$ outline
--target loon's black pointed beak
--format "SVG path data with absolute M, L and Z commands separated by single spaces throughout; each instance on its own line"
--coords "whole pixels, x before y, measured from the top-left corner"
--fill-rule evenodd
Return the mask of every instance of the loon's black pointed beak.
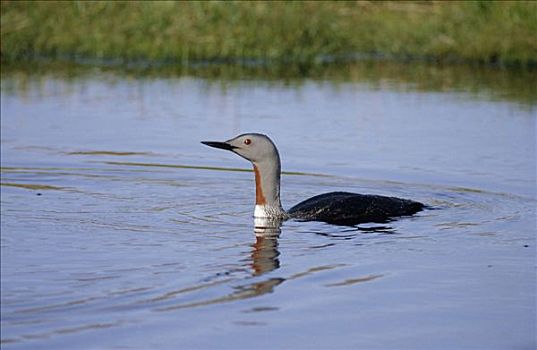
M 221 149 L 233 151 L 237 147 L 230 144 L 226 142 L 207 141 L 206 141 L 202 141 L 201 143 L 208 146 Z

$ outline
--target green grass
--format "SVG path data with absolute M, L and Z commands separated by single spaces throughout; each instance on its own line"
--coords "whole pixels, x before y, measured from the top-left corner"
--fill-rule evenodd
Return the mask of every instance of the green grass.
M 1 57 L 4 62 L 41 58 L 85 58 L 103 60 L 176 62 L 185 64 L 209 60 L 230 61 L 249 59 L 287 64 L 302 63 L 319 63 L 323 57 L 344 58 L 360 53 L 380 55 L 396 58 L 415 58 L 443 62 L 459 61 L 530 67 L 537 65 L 537 2 L 499 1 L 427 2 L 378 2 L 368 1 L 336 2 L 163 2 L 152 1 L 132 2 L 110 1 L 95 2 L 83 1 L 62 2 L 48 1 L 1 1 Z

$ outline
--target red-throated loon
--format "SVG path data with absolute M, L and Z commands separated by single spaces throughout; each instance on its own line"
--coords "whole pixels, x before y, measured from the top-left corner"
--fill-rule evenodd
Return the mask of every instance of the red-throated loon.
M 424 205 L 418 202 L 401 198 L 343 192 L 332 192 L 318 195 L 299 203 L 286 212 L 281 206 L 280 195 L 280 182 L 281 166 L 278 150 L 270 138 L 265 135 L 256 133 L 243 134 L 224 142 L 202 141 L 206 146 L 229 150 L 250 161 L 253 165 L 255 175 L 256 193 L 256 201 L 254 217 L 261 218 L 276 218 L 285 219 L 289 218 L 307 221 L 319 221 L 341 225 L 353 225 L 370 222 L 386 222 L 395 217 L 411 215 L 423 209 Z

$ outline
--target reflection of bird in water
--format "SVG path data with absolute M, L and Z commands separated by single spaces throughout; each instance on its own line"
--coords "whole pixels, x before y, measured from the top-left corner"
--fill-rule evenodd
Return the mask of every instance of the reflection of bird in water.
M 166 311 L 185 308 L 189 308 L 234 301 L 251 298 L 266 294 L 272 293 L 276 287 L 285 281 L 285 278 L 273 277 L 259 281 L 259 276 L 278 269 L 280 265 L 278 258 L 280 254 L 278 250 L 278 239 L 281 232 L 281 219 L 261 219 L 255 218 L 255 230 L 256 242 L 252 244 L 251 261 L 248 262 L 252 269 L 251 275 L 246 280 L 255 280 L 255 282 L 234 286 L 232 292 L 224 296 L 187 303 L 181 303 L 157 309 L 160 311 Z M 233 271 L 227 271 L 214 276 L 207 282 L 213 279 L 231 275 Z M 204 287 L 220 284 L 222 282 L 216 282 L 212 281 Z M 188 288 L 185 290 L 196 290 L 199 288 Z M 226 282 L 230 281 L 226 278 Z
M 278 238 L 281 231 L 281 219 L 254 218 L 254 232 L 256 236 L 256 241 L 253 245 L 253 249 L 251 254 L 252 260 L 252 267 L 254 276 L 260 275 L 274 270 L 279 268 L 280 264 L 278 257 L 279 256 L 278 245 Z
M 425 208 L 423 204 L 412 200 L 375 195 L 367 195 L 344 192 L 331 192 L 312 197 L 296 205 L 286 212 L 282 208 L 280 200 L 280 177 L 281 169 L 279 153 L 275 145 L 267 136 L 262 134 L 251 133 L 243 134 L 224 142 L 203 141 L 203 144 L 213 147 L 231 151 L 252 162 L 255 174 L 256 192 L 256 204 L 253 216 L 263 218 L 277 218 L 284 219 L 291 218 L 309 221 L 321 221 L 334 224 L 345 225 L 354 225 L 369 222 L 386 222 L 395 217 L 411 215 Z

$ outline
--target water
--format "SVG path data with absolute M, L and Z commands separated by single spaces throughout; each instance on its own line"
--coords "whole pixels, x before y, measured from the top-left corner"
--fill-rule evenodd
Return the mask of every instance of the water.
M 472 82 L 472 69 L 465 76 L 471 83 L 424 87 L 432 76 L 400 80 L 384 72 L 376 79 L 355 74 L 279 80 L 256 76 L 217 78 L 183 75 L 139 75 L 89 69 L 82 74 L 12 70 L 2 72 L 1 143 L 1 337 L 3 349 L 199 348 L 500 349 L 535 349 L 536 109 L 534 90 L 518 96 L 503 77 L 496 91 L 490 81 Z M 435 208 L 385 225 L 335 226 L 322 223 L 288 221 L 264 231 L 252 219 L 254 192 L 253 175 L 247 162 L 233 154 L 200 145 L 200 140 L 224 140 L 246 130 L 268 133 L 278 145 L 282 159 L 282 200 L 285 208 L 316 194 L 337 190 L 392 195 L 419 200 Z

